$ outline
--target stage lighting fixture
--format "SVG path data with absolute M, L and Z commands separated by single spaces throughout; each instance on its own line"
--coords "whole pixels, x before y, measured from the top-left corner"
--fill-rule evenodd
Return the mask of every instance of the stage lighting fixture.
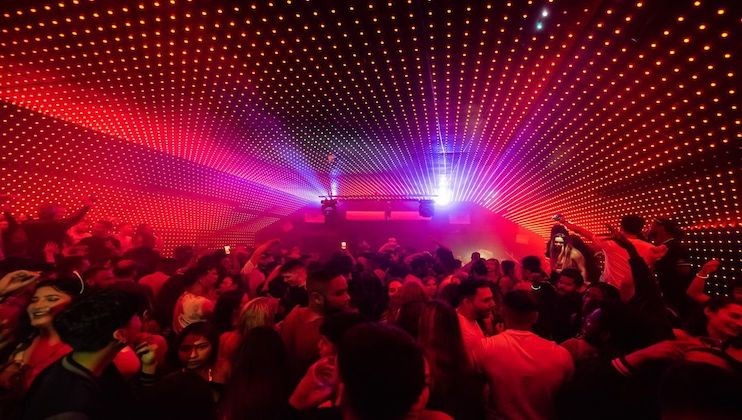
M 333 216 L 336 214 L 336 210 L 337 200 L 331 199 L 325 199 L 321 201 L 321 205 L 322 205 L 321 209 L 324 216 L 328 218 Z
M 420 200 L 419 207 L 419 215 L 422 217 L 433 217 L 435 212 L 435 206 L 433 200 Z

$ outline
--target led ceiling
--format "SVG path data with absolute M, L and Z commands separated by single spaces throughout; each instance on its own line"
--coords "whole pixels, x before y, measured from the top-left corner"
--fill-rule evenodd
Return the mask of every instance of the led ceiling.
M 649 217 L 673 216 L 690 231 L 695 252 L 712 252 L 739 261 L 740 203 L 738 190 L 740 126 L 738 83 L 741 15 L 739 1 L 440 1 L 436 0 L 354 1 L 122 1 L 62 0 L 0 2 L 0 163 L 7 192 L 17 195 L 16 210 L 29 213 L 40 201 L 59 200 L 72 206 L 89 193 L 102 198 L 97 214 L 138 222 L 147 220 L 164 231 L 171 242 L 249 240 L 250 234 L 326 194 L 424 194 L 477 203 L 543 235 L 547 232 L 556 211 L 598 232 L 630 211 Z

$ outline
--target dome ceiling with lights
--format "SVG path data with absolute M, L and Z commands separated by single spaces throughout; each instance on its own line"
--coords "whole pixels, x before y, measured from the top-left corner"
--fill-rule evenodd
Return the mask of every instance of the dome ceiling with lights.
M 88 194 L 101 198 L 95 213 L 133 221 L 151 221 L 172 244 L 207 238 L 214 242 L 248 240 L 251 234 L 327 194 L 447 195 L 454 202 L 472 202 L 545 236 L 557 211 L 598 232 L 630 211 L 648 217 L 673 216 L 689 231 L 695 251 L 739 252 L 740 214 L 738 183 L 740 132 L 739 88 L 741 15 L 739 1 L 654 0 L 650 1 L 468 1 L 410 0 L 322 1 L 55 0 L 0 2 L 0 164 L 5 192 L 16 196 L 14 211 L 30 214 L 39 202 L 55 200 L 74 208 Z

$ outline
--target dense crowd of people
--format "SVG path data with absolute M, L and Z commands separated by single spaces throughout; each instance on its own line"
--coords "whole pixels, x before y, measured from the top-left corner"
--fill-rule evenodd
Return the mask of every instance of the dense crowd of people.
M 557 215 L 544 255 L 525 256 L 521 261 L 486 259 L 475 253 L 464 263 L 442 244 L 429 251 L 408 249 L 394 237 L 373 250 L 366 242 L 318 259 L 311 250 L 283 246 L 277 239 L 252 247 L 234 246 L 231 253 L 178 246 L 171 257 L 165 257 L 152 227 L 101 220 L 91 224 L 86 217 L 94 199 L 68 218 L 60 205 L 44 205 L 35 219 L 16 218 L 9 207 L 4 208 L 0 262 L 0 419 L 371 419 L 742 419 L 742 285 L 738 279 L 723 293 L 707 294 L 706 281 L 720 266 L 713 258 L 699 268 L 689 264 L 680 229 L 669 219 L 656 219 L 647 226 L 640 216 L 626 215 L 618 228 L 600 236 Z

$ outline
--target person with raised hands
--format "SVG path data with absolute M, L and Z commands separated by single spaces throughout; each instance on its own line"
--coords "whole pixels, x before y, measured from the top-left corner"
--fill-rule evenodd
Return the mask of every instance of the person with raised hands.
M 705 263 L 695 275 L 686 292 L 686 293 L 695 303 L 703 305 L 713 298 L 705 292 L 706 283 L 710 276 L 716 272 L 720 266 L 720 260 L 712 259 Z M 732 283 L 730 293 L 731 297 L 737 300 L 742 300 L 742 282 Z
M 308 410 L 325 406 L 332 406 L 337 389 L 337 364 L 336 360 L 338 347 L 345 333 L 355 326 L 364 322 L 363 317 L 357 313 L 347 312 L 341 312 L 329 316 L 324 319 L 320 328 L 321 337 L 318 345 L 320 359 L 311 365 L 293 392 L 289 400 L 290 405 L 297 410 Z
M 21 223 L 20 226 L 25 232 L 28 238 L 28 250 L 31 257 L 40 261 L 44 260 L 44 248 L 48 242 L 52 242 L 56 244 L 61 248 L 67 238 L 67 231 L 83 219 L 97 200 L 93 197 L 89 197 L 83 201 L 83 207 L 68 217 L 65 217 L 65 208 L 58 204 L 45 204 L 39 207 L 38 219 L 30 220 Z M 5 218 L 12 217 L 9 212 L 5 212 Z
M 266 280 L 266 275 L 259 270 L 260 262 L 264 255 L 276 244 L 280 243 L 280 239 L 272 239 L 257 246 L 246 263 L 243 266 L 240 271 L 243 279 L 243 284 L 247 290 L 249 296 L 257 296 L 258 289 Z
M 580 420 L 599 418 L 604 419 L 659 418 L 659 407 L 656 396 L 662 376 L 667 368 L 684 359 L 690 349 L 698 345 L 697 340 L 687 338 L 666 340 L 647 345 L 641 343 L 631 333 L 614 335 L 620 331 L 608 325 L 602 325 L 600 334 L 603 338 L 593 337 L 607 342 L 598 343 L 595 354 L 582 360 L 578 364 L 572 380 L 565 384 L 557 399 L 557 412 L 559 418 Z M 599 309 L 594 312 L 601 318 L 601 323 L 609 322 L 601 312 L 607 309 Z
M 23 289 L 38 279 L 41 273 L 37 271 L 17 270 L 6 274 L 0 278 L 0 303 L 1 299 L 7 297 L 15 292 Z
M 629 256 L 625 248 L 616 243 L 610 236 L 595 234 L 586 229 L 567 220 L 563 215 L 559 214 L 553 218 L 572 231 L 593 242 L 594 245 L 602 250 L 605 256 L 605 267 L 601 280 L 612 284 L 619 290 L 624 301 L 628 301 L 635 294 L 632 270 L 629 264 Z M 661 256 L 667 252 L 667 246 L 661 245 L 656 247 L 650 243 L 645 241 L 641 237 L 641 233 L 644 226 L 644 221 L 641 217 L 634 215 L 627 215 L 621 219 L 621 233 L 628 243 L 630 242 L 651 271 L 652 267 Z

